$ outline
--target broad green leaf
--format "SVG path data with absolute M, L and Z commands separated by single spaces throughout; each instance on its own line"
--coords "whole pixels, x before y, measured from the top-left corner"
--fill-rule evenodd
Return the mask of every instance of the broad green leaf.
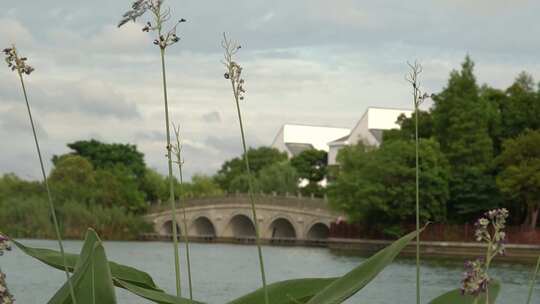
M 113 304 L 117 303 L 110 269 L 102 243 L 98 240 L 90 240 L 90 243 L 95 242 L 92 249 L 87 246 L 83 247 L 88 251 L 82 253 L 85 257 L 84 261 L 78 264 L 78 268 L 70 279 L 74 290 L 76 300 L 78 304 L 95 304 L 99 303 L 106 304 Z M 49 301 L 48 304 L 73 304 L 70 293 L 69 284 L 66 282 L 55 294 Z
M 416 235 L 416 231 L 410 233 L 396 241 L 384 249 L 383 249 L 368 259 L 362 264 L 343 276 L 334 281 L 308 301 L 307 304 L 334 304 L 341 303 L 353 295 L 365 286 L 372 280 L 389 264 L 390 264 L 399 253 Z
M 74 271 L 76 271 L 91 255 L 96 244 L 101 241 L 95 230 L 89 228 L 86 233 L 82 248 L 81 249 L 80 253 L 77 259 L 77 262 L 74 267 Z
M 114 279 L 117 279 L 146 288 L 155 289 L 157 288 L 151 276 L 147 273 L 131 267 L 115 263 L 116 262 L 109 262 L 109 266 Z M 15 245 L 25 253 L 54 268 L 61 270 L 64 270 L 63 260 L 60 252 L 54 250 L 28 247 L 14 240 L 11 240 Z M 73 272 L 74 268 L 78 265 L 79 255 L 66 253 L 66 258 L 68 269 L 69 271 Z M 99 239 L 94 230 L 89 229 L 85 238 Z
M 188 299 L 167 294 L 160 290 L 144 288 L 121 280 L 116 280 L 117 286 L 120 286 L 129 291 L 143 298 L 145 298 L 153 302 L 163 304 L 205 304 L 201 302 L 193 301 Z
M 431 304 L 486 304 L 486 294 L 481 294 L 477 299 L 470 295 L 462 295 L 460 289 L 455 289 L 440 296 L 428 303 Z M 500 291 L 501 286 L 499 282 L 495 280 L 491 280 L 489 287 L 489 303 L 491 304 L 495 303 L 496 300 Z
M 300 279 L 288 280 L 274 283 L 267 286 L 269 298 L 269 302 L 273 304 L 298 304 L 305 303 L 321 290 L 337 279 L 338 278 L 307 278 L 305 279 Z M 253 292 L 245 295 L 228 303 L 229 304 L 245 304 L 264 303 L 264 288 L 260 288 Z

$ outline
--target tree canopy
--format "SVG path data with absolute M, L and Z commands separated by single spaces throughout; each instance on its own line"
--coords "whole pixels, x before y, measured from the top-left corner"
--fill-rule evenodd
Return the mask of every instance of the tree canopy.
M 68 147 L 74 151 L 69 154 L 78 155 L 87 159 L 97 169 L 104 169 L 114 167 L 118 165 L 122 165 L 139 179 L 144 175 L 146 168 L 144 160 L 144 155 L 138 151 L 136 145 L 115 143 L 105 143 L 92 139 L 90 140 L 82 140 L 67 144 Z M 53 156 L 53 163 L 56 163 L 60 156 Z
M 369 225 L 386 229 L 405 222 L 414 223 L 415 210 L 415 146 L 412 140 L 394 140 L 383 143 L 378 149 L 359 144 L 343 148 L 340 152 L 337 159 L 340 165 L 340 171 L 336 181 L 329 186 L 328 193 L 331 204 L 338 209 L 346 211 L 353 221 L 361 221 Z M 437 142 L 432 139 L 422 139 L 420 143 L 420 189 L 420 199 L 422 203 L 421 217 L 423 220 L 440 221 L 444 220 L 446 216 L 446 203 L 449 197 L 448 185 L 449 177 L 449 169 L 448 164 Z
M 523 223 L 533 229 L 537 226 L 540 209 L 540 130 L 528 131 L 520 135 L 514 139 L 507 139 L 503 144 L 503 150 L 498 159 L 499 164 L 503 167 L 497 178 L 497 183 L 503 194 L 512 200 L 516 201 L 526 209 L 526 217 Z
M 493 142 L 489 132 L 490 121 L 494 112 L 490 104 L 480 97 L 479 91 L 473 71 L 474 64 L 470 58 L 466 57 L 460 71 L 453 71 L 445 89 L 434 97 L 433 116 L 433 128 L 434 134 L 449 162 L 451 171 L 449 208 L 451 213 L 465 216 L 470 215 L 474 216 L 486 210 L 496 207 L 499 203 L 494 175 L 492 171 L 494 155 Z
M 306 185 L 300 188 L 302 194 L 307 195 L 324 196 L 324 189 L 320 184 L 321 181 L 326 178 L 327 172 L 328 153 L 321 150 L 309 149 L 301 152 L 291 159 L 291 164 L 296 170 L 300 178 L 308 182 Z
M 217 173 L 215 177 L 216 182 L 220 185 L 221 188 L 229 192 L 237 192 L 235 191 L 245 192 L 246 190 L 244 186 L 247 182 L 247 178 L 245 177 L 246 171 L 243 155 L 226 161 L 225 161 Z M 276 149 L 268 147 L 261 147 L 257 148 L 250 148 L 247 153 L 248 155 L 250 166 L 250 170 L 253 175 L 257 175 L 259 171 L 268 166 L 287 160 L 287 154 Z

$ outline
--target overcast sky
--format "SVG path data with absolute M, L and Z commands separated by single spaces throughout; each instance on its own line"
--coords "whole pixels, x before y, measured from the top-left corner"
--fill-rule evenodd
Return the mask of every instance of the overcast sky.
M 184 138 L 185 169 L 188 176 L 198 172 L 212 175 L 225 159 L 239 154 L 241 148 L 235 109 L 229 84 L 223 77 L 220 42 L 222 32 L 226 31 L 243 45 L 238 59 L 244 67 L 247 92 L 243 107 L 249 145 L 269 145 L 283 123 L 296 123 L 352 127 L 368 106 L 409 108 L 411 103 L 408 84 L 404 81 L 408 61 L 419 60 L 425 68 L 421 78 L 426 91 L 437 92 L 443 88 L 451 70 L 458 67 L 467 53 L 474 59 L 479 82 L 502 88 L 507 87 L 521 70 L 525 70 L 540 79 L 540 23 L 538 19 L 540 1 L 515 0 L 367 1 L 280 0 L 180 1 L 169 0 L 164 3 L 171 6 L 174 18 L 187 18 L 178 31 L 182 41 L 168 49 L 169 94 L 172 120 L 181 124 Z M 144 153 L 147 164 L 163 173 L 166 167 L 159 52 L 153 45 L 151 35 L 141 32 L 142 25 L 131 23 L 121 29 L 115 28 L 119 18 L 130 6 L 131 1 L 30 0 L 26 1 L 3 1 L 0 5 L 0 41 L 3 48 L 14 42 L 36 70 L 27 81 L 30 99 L 33 105 L 45 158 L 67 151 L 66 142 L 94 138 L 108 142 L 134 143 Z M 39 178 L 39 168 L 16 74 L 0 68 L 0 173 L 13 172 L 27 179 Z

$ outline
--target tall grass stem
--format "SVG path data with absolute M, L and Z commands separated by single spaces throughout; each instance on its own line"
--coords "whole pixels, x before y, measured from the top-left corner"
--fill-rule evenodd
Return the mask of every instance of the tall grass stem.
M 238 117 L 242 140 L 242 144 L 244 153 L 244 160 L 246 168 L 246 172 L 248 177 L 248 189 L 250 202 L 252 211 L 252 215 L 254 223 L 255 229 L 256 243 L 258 254 L 261 276 L 264 292 L 265 304 L 269 304 L 269 300 L 268 295 L 266 279 L 264 263 L 262 250 L 260 238 L 260 231 L 256 211 L 252 178 L 249 162 L 248 152 L 247 150 L 242 118 L 240 107 L 239 103 L 238 94 L 235 94 L 235 99 L 237 110 Z M 234 84 L 233 89 L 234 91 Z
M 183 221 L 183 231 L 181 228 L 181 232 L 185 245 L 186 256 L 187 268 L 188 280 L 190 300 L 193 300 L 192 276 L 191 273 L 190 248 L 189 243 L 188 230 L 185 207 L 186 209 L 185 199 L 182 199 L 182 193 L 179 193 L 179 199 L 180 207 L 182 211 Z M 176 151 L 177 161 L 179 173 L 180 191 L 182 191 L 183 181 L 183 161 L 181 155 L 181 150 L 182 148 L 180 138 L 180 127 L 176 128 L 173 123 L 173 128 L 175 132 L 176 138 Z
M 175 268 L 176 288 L 177 296 L 181 297 L 181 286 L 180 269 L 178 243 L 178 236 L 176 216 L 176 206 L 174 192 L 174 185 L 172 163 L 172 151 L 170 136 L 170 127 L 168 105 L 167 85 L 166 78 L 165 55 L 165 51 L 162 47 L 160 50 L 161 59 L 162 75 L 163 91 L 165 112 L 165 116 L 167 148 L 168 170 L 169 186 L 171 210 L 172 226 L 173 236 L 174 258 Z
M 56 212 L 49 185 L 47 176 L 45 171 L 43 159 L 38 139 L 30 105 L 28 99 L 28 97 L 22 73 L 19 68 L 17 71 L 20 81 L 27 109 L 28 115 L 32 130 L 36 149 L 38 155 L 43 181 L 46 189 L 50 212 L 52 218 L 56 236 L 58 244 L 61 254 L 65 273 L 69 288 L 70 295 L 73 303 L 77 304 L 74 291 L 73 285 L 70 279 L 70 275 L 68 267 L 62 239 L 56 214 Z M 13 49 L 17 57 L 16 49 L 13 44 Z

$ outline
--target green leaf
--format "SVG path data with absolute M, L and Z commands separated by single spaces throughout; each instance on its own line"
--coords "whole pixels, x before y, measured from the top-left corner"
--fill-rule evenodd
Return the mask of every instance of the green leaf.
M 139 296 L 157 303 L 170 304 L 182 304 L 186 303 L 203 304 L 203 303 L 190 300 L 170 295 L 165 293 L 156 286 L 150 275 L 137 269 L 112 262 L 108 262 L 108 267 L 110 271 L 112 282 L 115 286 L 125 289 Z M 88 302 L 82 302 L 78 301 L 81 287 L 88 293 L 92 290 L 93 286 L 83 279 L 86 272 L 91 271 L 90 267 L 92 259 L 95 254 L 95 248 L 98 244 L 102 247 L 99 237 L 93 229 L 88 229 L 80 255 L 72 254 L 66 254 L 68 270 L 74 272 L 71 279 L 73 283 L 78 304 Z M 29 255 L 52 267 L 63 270 L 63 260 L 59 252 L 53 250 L 27 247 L 16 241 L 12 240 L 14 244 L 24 252 Z M 57 293 L 50 303 L 53 304 L 61 303 L 66 304 L 71 302 L 69 291 L 69 287 L 66 283 Z M 85 298 L 92 298 L 90 294 L 86 294 Z M 94 303 L 115 303 L 97 301 Z
M 305 303 L 321 290 L 337 279 L 338 278 L 308 278 L 304 279 L 288 280 L 274 283 L 267 286 L 269 302 L 273 304 L 292 304 Z M 245 304 L 264 303 L 264 288 L 260 288 L 253 292 L 245 295 L 228 303 L 229 304 Z
M 482 304 L 486 303 L 486 294 L 484 293 L 477 298 L 470 295 L 462 295 L 460 289 L 455 289 L 440 296 L 432 300 L 429 304 L 478 304 Z M 500 291 L 501 285 L 497 280 L 492 280 L 489 285 L 489 302 L 490 304 L 494 303 Z
M 109 262 L 109 266 L 112 274 L 113 279 L 117 279 L 146 288 L 156 289 L 157 287 L 150 275 L 144 272 L 131 267 L 115 263 L 116 262 Z M 11 240 L 15 245 L 25 253 L 56 269 L 64 270 L 63 260 L 60 252 L 54 250 L 28 247 L 14 240 Z M 79 259 L 79 255 L 66 253 L 66 259 L 68 270 L 72 272 L 84 259 Z M 88 229 L 83 247 L 82 252 L 87 252 L 84 247 L 87 246 L 87 241 L 94 240 L 94 242 L 99 239 L 99 238 L 93 229 Z
M 203 304 L 205 303 L 190 300 L 185 298 L 175 296 L 167 294 L 160 290 L 154 289 L 145 288 L 120 280 L 116 280 L 117 285 L 143 298 L 145 298 L 156 303 L 165 304 Z
M 117 303 L 111 274 L 109 266 L 102 243 L 98 240 L 91 240 L 87 243 L 93 244 L 93 247 L 85 246 L 86 252 L 83 253 L 85 257 L 84 261 L 78 264 L 78 268 L 70 279 L 74 290 L 76 300 L 78 304 L 94 304 L 98 303 L 109 304 L 113 304 Z M 55 294 L 49 301 L 48 304 L 73 304 L 70 293 L 70 289 L 67 281 Z
M 388 264 L 390 264 L 399 253 L 410 241 L 416 237 L 416 231 L 410 233 L 396 241 L 384 249 L 380 251 L 368 259 L 362 264 L 343 276 L 333 282 L 314 296 L 306 304 L 334 304 L 341 303 L 359 291 L 378 275 Z

